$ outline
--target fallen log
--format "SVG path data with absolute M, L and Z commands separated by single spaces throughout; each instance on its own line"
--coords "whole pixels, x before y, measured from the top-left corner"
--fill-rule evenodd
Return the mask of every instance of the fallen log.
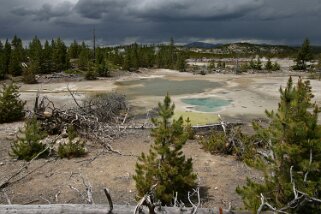
M 197 132 L 198 131 L 208 131 L 210 130 L 223 131 L 222 124 L 220 123 L 212 123 L 214 124 L 200 125 L 196 125 L 192 126 L 192 129 Z M 152 129 L 156 127 L 152 124 L 148 123 L 144 124 L 135 124 L 124 126 L 118 126 L 122 129 Z M 244 123 L 236 122 L 234 123 L 226 123 L 227 128 L 230 129 L 230 128 L 242 125 L 244 125 Z
M 73 214 L 77 213 L 86 214 L 104 214 L 108 213 L 109 209 L 108 205 L 73 204 L 58 204 L 36 205 L 19 205 L 16 204 L 12 205 L 0 205 L 0 213 L 5 214 L 33 214 L 37 213 L 46 214 Z M 161 207 L 161 209 L 155 207 L 155 213 L 160 214 L 160 213 L 175 214 L 189 214 L 193 212 L 193 208 L 167 207 Z M 227 214 L 234 213 L 241 214 L 250 213 L 248 212 L 234 212 L 222 209 L 216 208 L 199 208 L 197 211 L 198 214 L 217 214 L 222 213 Z M 135 206 L 125 205 L 114 205 L 112 212 L 114 214 L 124 214 L 133 213 L 135 209 Z M 148 209 L 144 208 L 141 213 L 146 214 L 148 213 Z
M 219 131 L 224 131 L 224 129 L 221 123 L 214 123 L 216 124 L 199 125 L 192 126 L 192 128 L 195 132 L 206 131 L 214 130 Z M 232 127 L 243 125 L 243 123 L 226 123 L 226 128 L 229 129 L 234 128 Z

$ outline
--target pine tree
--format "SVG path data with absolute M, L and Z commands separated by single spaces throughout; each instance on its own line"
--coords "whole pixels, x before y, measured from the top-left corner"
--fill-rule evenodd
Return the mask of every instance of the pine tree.
M 219 60 L 217 66 L 218 68 L 222 68 L 222 64 L 221 60 Z M 251 60 L 251 62 L 252 62 L 252 61 Z
M 78 58 L 81 50 L 80 44 L 79 46 L 76 40 L 74 40 L 72 44 L 70 46 L 68 50 L 68 52 L 69 58 L 73 59 Z
M 12 122 L 14 121 L 21 120 L 24 116 L 25 115 L 24 111 L 24 107 L 26 102 L 24 102 L 19 98 L 19 94 L 18 87 L 13 83 L 12 83 L 8 85 L 4 85 L 0 94 L 0 123 Z
M 257 59 L 256 66 L 257 71 L 258 70 L 262 70 L 262 62 L 259 56 Z
M 272 71 L 273 67 L 273 65 L 270 59 L 271 58 L 269 58 L 265 66 L 265 69 L 269 71 Z
M 30 43 L 29 46 L 29 57 L 31 61 L 36 61 L 40 64 L 38 65 L 42 64 L 42 45 L 40 41 L 36 35 Z
M 56 72 L 60 72 L 70 67 L 70 64 L 67 52 L 67 48 L 63 41 L 59 38 L 56 39 L 56 40 L 52 42 L 52 58 L 54 70 Z
M 138 197 L 143 197 L 148 191 L 149 193 L 151 187 L 156 184 L 155 193 L 156 200 L 160 200 L 165 205 L 169 205 L 171 202 L 175 193 L 178 192 L 178 200 L 186 200 L 187 192 L 196 186 L 196 174 L 193 173 L 193 169 L 192 158 L 186 159 L 183 154 L 182 149 L 187 140 L 187 135 L 184 129 L 182 117 L 171 122 L 171 118 L 173 117 L 175 105 L 171 103 L 171 98 L 167 95 L 165 98 L 163 103 L 159 103 L 159 112 L 160 118 L 153 118 L 152 121 L 156 128 L 153 129 L 151 136 L 155 139 L 154 143 L 151 147 L 148 155 L 142 153 L 136 164 L 136 174 L 134 178 L 138 192 Z
M 296 65 L 294 67 L 295 70 L 305 70 L 307 67 L 306 62 L 307 62 L 313 59 L 313 57 L 312 50 L 310 46 L 310 42 L 309 39 L 305 39 L 297 55 L 296 61 Z
M 130 70 L 131 63 L 131 59 L 129 53 L 127 53 L 124 58 L 122 69 L 128 71 Z
M 319 54 L 317 58 L 318 60 L 317 59 L 317 64 L 315 66 L 315 71 L 319 73 L 320 75 L 321 71 L 321 54 Z
M 139 60 L 138 45 L 135 43 L 131 49 L 129 50 L 130 52 L 131 66 L 132 70 L 137 71 L 139 68 L 140 64 Z
M 262 70 L 262 63 L 260 58 L 259 56 L 256 60 L 252 59 L 251 60 L 249 66 L 251 69 L 258 70 Z
M 5 70 L 5 59 L 4 48 L 2 43 L 0 39 L 0 80 L 6 79 L 5 78 L 6 75 Z
M 9 68 L 11 56 L 11 52 L 12 50 L 11 45 L 7 39 L 5 44 L 4 51 L 4 73 L 5 75 L 9 74 Z
M 24 130 L 20 130 L 16 141 L 11 144 L 11 151 L 10 155 L 19 159 L 29 161 L 36 157 L 38 154 L 40 159 L 42 157 L 47 157 L 49 154 L 49 150 L 45 147 L 47 146 L 39 141 L 47 136 L 47 134 L 41 130 L 40 124 L 38 123 L 36 118 L 31 118 L 26 121 L 25 125 Z
M 110 75 L 110 71 L 109 71 L 106 63 L 104 59 L 101 63 L 102 64 L 96 64 L 96 72 L 98 76 L 103 77 L 109 77 Z
M 180 54 L 177 59 L 176 65 L 176 69 L 181 72 L 185 72 L 186 70 L 187 65 L 186 64 L 185 57 L 181 54 Z
M 83 70 L 84 71 L 90 70 L 89 69 L 89 52 L 88 48 L 83 48 L 80 53 L 79 58 L 78 65 L 79 69 Z
M 96 49 L 96 56 L 95 63 L 98 64 L 102 64 L 104 61 L 105 60 L 104 51 L 102 48 L 98 47 Z
M 22 68 L 21 64 L 24 60 L 24 52 L 22 42 L 22 40 L 15 35 L 11 43 L 12 45 L 12 49 L 10 59 L 9 69 L 9 73 L 13 75 L 14 76 L 18 76 L 22 74 Z
M 175 45 L 173 37 L 171 37 L 169 47 L 169 62 L 168 64 L 170 68 L 173 68 L 174 66 L 174 62 L 176 61 L 175 56 Z
M 208 69 L 211 71 L 215 69 L 215 61 L 216 60 L 212 59 L 209 64 Z
M 290 78 L 285 89 L 280 89 L 281 98 L 277 112 L 271 111 L 266 113 L 271 122 L 267 128 L 254 124 L 257 133 L 266 143 L 265 147 L 273 153 L 269 158 L 265 159 L 258 157 L 255 159 L 256 167 L 264 173 L 264 183 L 258 183 L 249 179 L 244 187 L 238 187 L 237 191 L 242 197 L 246 207 L 256 212 L 261 203 L 261 193 L 269 203 L 274 207 L 281 208 L 287 206 L 287 203 L 294 199 L 293 184 L 290 182 L 293 181 L 297 190 L 305 193 L 311 197 L 321 198 L 321 126 L 317 123 L 319 110 L 318 106 L 312 102 L 313 95 L 311 91 L 311 87 L 308 81 L 304 82 L 300 77 L 296 86 L 293 85 L 292 78 Z M 320 213 L 321 209 L 321 204 L 313 203 L 306 200 L 302 202 L 294 204 L 286 210 L 300 214 L 307 210 L 310 213 Z
M 44 73 L 49 73 L 53 71 L 53 67 L 52 54 L 52 47 L 47 40 L 45 42 L 43 52 L 42 50 L 43 60 L 41 66 L 41 72 Z
M 277 71 L 281 69 L 280 65 L 276 62 L 275 61 L 272 65 L 272 71 Z

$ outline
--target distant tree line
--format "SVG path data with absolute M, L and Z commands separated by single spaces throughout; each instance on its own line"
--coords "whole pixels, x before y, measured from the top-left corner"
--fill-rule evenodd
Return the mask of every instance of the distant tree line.
M 24 48 L 22 41 L 19 37 L 15 36 L 10 42 L 7 38 L 4 44 L 0 41 L 0 79 L 5 79 L 8 75 L 15 76 L 23 75 L 27 78 L 31 79 L 34 74 L 46 74 L 54 72 L 59 72 L 71 69 L 82 71 L 86 73 L 86 76 L 109 76 L 109 72 L 111 68 L 117 68 L 130 71 L 136 71 L 139 67 L 149 68 L 153 67 L 160 68 L 176 69 L 182 71 L 186 71 L 186 60 L 187 56 L 184 51 L 178 49 L 174 44 L 173 38 L 168 45 L 140 45 L 136 43 L 127 46 L 107 47 L 97 47 L 95 54 L 93 49 L 89 48 L 84 42 L 80 43 L 73 41 L 68 48 L 63 40 L 59 38 L 48 41 L 47 40 L 42 44 L 38 37 L 34 37 L 27 47 Z
M 8 75 L 19 76 L 23 74 L 23 72 L 30 72 L 35 74 L 48 73 L 64 70 L 70 68 L 69 57 L 67 51 L 67 47 L 63 41 L 59 38 L 51 41 L 45 41 L 44 45 L 41 44 L 40 40 L 36 37 L 30 42 L 28 48 L 24 48 L 22 41 L 19 37 L 15 36 L 11 41 L 11 42 L 7 39 L 4 46 L 0 40 L 0 78 L 3 79 Z
M 107 60 L 111 62 L 112 64 L 120 66 L 125 70 L 134 71 L 141 67 L 148 68 L 154 67 L 159 68 L 176 69 L 180 71 L 186 71 L 186 62 L 187 56 L 184 51 L 178 49 L 174 44 L 174 40 L 172 38 L 168 45 L 138 45 L 137 43 L 127 46 L 119 46 L 113 49 L 109 48 L 101 49 L 103 53 L 105 50 Z
M 0 40 L 0 79 L 4 79 L 8 76 L 22 76 L 25 83 L 35 83 L 35 74 L 45 74 L 64 71 L 78 72 L 84 74 L 87 79 L 95 79 L 97 76 L 106 77 L 110 76 L 112 70 L 116 70 L 120 69 L 130 71 L 135 71 L 141 68 L 156 68 L 175 69 L 183 72 L 186 71 L 186 58 L 201 58 L 205 57 L 213 60 L 226 57 L 247 57 L 252 56 L 247 53 L 238 54 L 234 53 L 225 55 L 223 54 L 202 53 L 194 52 L 187 48 L 175 45 L 174 40 L 170 40 L 169 44 L 152 45 L 144 45 L 135 43 L 130 45 L 111 47 L 98 47 L 94 50 L 86 45 L 85 42 L 81 42 L 73 41 L 68 47 L 61 38 L 53 39 L 42 43 L 36 35 L 27 47 L 23 47 L 22 40 L 15 35 L 11 41 L 7 39 L 3 44 Z M 307 38 L 300 49 L 296 52 L 296 65 L 293 69 L 304 70 L 309 67 L 307 62 L 312 60 L 316 50 L 311 47 Z M 258 70 L 263 69 L 261 62 L 253 60 L 246 66 L 250 69 L 254 69 Z M 269 61 L 265 67 L 266 70 L 279 70 L 279 65 Z M 293 53 L 294 48 L 289 48 L 289 56 L 295 57 Z M 217 68 L 224 68 L 226 65 L 217 63 Z M 256 53 L 261 57 L 265 54 Z M 272 56 L 267 55 L 268 59 Z

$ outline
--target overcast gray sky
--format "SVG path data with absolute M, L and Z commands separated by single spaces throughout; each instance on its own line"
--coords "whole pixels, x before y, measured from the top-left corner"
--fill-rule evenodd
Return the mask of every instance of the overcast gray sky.
M 59 36 L 66 40 L 90 40 L 94 25 L 98 39 L 100 44 L 121 44 L 135 42 L 147 43 L 168 41 L 171 36 L 178 42 L 183 43 L 198 41 L 204 41 L 214 43 L 245 41 L 263 43 L 300 44 L 306 36 L 314 44 L 321 45 L 321 0 L 0 0 L 0 39 L 11 38 L 15 33 L 24 40 L 29 40 L 35 35 L 42 39 L 49 39 Z

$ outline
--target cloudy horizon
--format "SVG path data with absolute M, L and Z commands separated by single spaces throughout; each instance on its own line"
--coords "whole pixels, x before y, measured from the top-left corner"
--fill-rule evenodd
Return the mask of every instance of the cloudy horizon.
M 92 29 L 96 29 L 98 44 L 104 45 L 128 44 L 133 42 L 144 43 L 160 43 L 168 41 L 171 36 L 179 44 L 201 41 L 211 43 L 221 43 L 244 42 L 275 44 L 297 45 L 301 44 L 304 38 L 309 38 L 314 45 L 321 45 L 321 31 L 319 27 L 321 19 L 321 0 L 315 0 L 197 0 L 80 0 L 58 0 L 54 1 L 44 0 L 0 0 L 1 5 L 0 12 L 0 39 L 12 38 L 15 34 L 27 41 L 36 35 L 42 40 L 60 37 L 66 41 L 79 40 L 89 41 L 92 36 Z

